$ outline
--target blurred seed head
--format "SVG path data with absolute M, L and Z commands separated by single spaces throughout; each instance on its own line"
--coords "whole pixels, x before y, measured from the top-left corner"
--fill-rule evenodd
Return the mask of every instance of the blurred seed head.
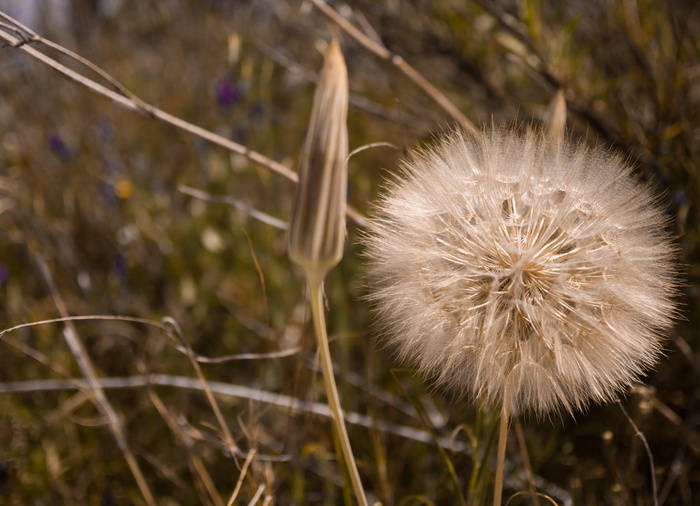
M 339 46 L 334 39 L 327 50 L 325 62 L 315 90 L 310 121 L 299 170 L 299 178 L 292 212 L 288 238 L 288 251 L 292 260 L 303 268 L 308 273 L 315 272 L 321 277 L 341 260 L 345 235 L 346 192 L 347 186 L 346 161 L 348 150 L 347 117 L 348 95 L 347 69 Z
M 550 103 L 548 109 L 545 119 L 545 124 L 547 128 L 547 134 L 550 139 L 555 140 L 563 136 L 565 132 L 567 111 L 566 110 L 566 102 L 563 90 L 559 89 Z
M 429 150 L 416 152 L 404 165 L 403 174 L 387 186 L 366 239 L 372 295 L 383 332 L 402 359 L 409 359 L 439 384 L 495 407 L 504 403 L 511 415 L 530 410 L 540 415 L 563 409 L 572 412 L 590 403 L 611 400 L 655 363 L 660 353 L 663 331 L 669 327 L 675 311 L 676 274 L 673 246 L 665 230 L 666 220 L 651 189 L 631 176 L 631 168 L 618 156 L 532 131 L 522 135 L 502 129 L 473 135 L 454 133 Z

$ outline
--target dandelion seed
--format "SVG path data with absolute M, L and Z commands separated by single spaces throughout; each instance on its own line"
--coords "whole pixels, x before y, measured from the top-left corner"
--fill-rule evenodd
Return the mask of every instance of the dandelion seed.
M 388 340 L 400 357 L 416 363 L 421 371 L 444 386 L 482 401 L 489 407 L 504 406 L 510 416 L 529 411 L 542 415 L 563 409 L 570 412 L 616 397 L 656 362 L 661 350 L 662 336 L 673 320 L 676 271 L 673 261 L 674 248 L 664 230 L 666 220 L 651 189 L 631 176 L 631 168 L 619 156 L 534 132 L 522 135 L 497 130 L 474 135 L 454 134 L 431 149 L 417 153 L 405 164 L 403 175 L 388 186 L 366 240 L 370 276 L 376 289 L 370 296 Z

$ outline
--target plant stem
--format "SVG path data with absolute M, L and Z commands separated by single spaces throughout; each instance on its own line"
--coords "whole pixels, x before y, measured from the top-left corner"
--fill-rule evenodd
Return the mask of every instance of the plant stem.
M 341 460 L 345 461 L 353 488 L 358 502 L 362 506 L 368 506 L 346 429 L 338 392 L 334 376 L 326 328 L 322 297 L 322 278 L 308 275 L 308 289 L 312 315 L 322 368 L 325 387 L 334 427 L 342 450 Z
M 494 487 L 494 506 L 500 506 L 502 500 L 503 478 L 504 472 L 505 454 L 508 431 L 508 425 L 509 419 L 507 410 L 504 403 L 501 414 L 498 446 L 497 455 L 497 466 Z

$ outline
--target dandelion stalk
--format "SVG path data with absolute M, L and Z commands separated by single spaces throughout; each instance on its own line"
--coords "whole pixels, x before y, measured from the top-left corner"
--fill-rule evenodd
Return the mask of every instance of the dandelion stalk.
M 351 482 L 359 503 L 365 506 L 367 505 L 361 481 L 350 443 L 345 424 L 338 391 L 334 376 L 323 307 L 323 299 L 322 280 L 317 277 L 308 276 L 307 281 L 312 316 L 323 374 L 325 389 L 332 418 L 333 425 L 337 435 L 342 452 L 342 456 L 347 466 Z
M 504 404 L 501 412 L 499 428 L 499 434 L 497 454 L 497 463 L 495 480 L 494 485 L 494 506 L 500 506 L 502 501 L 502 493 L 504 473 L 505 458 L 508 429 L 509 418 L 507 410 Z
M 323 309 L 323 281 L 325 276 L 342 258 L 345 233 L 346 191 L 347 186 L 346 163 L 348 153 L 347 114 L 348 94 L 347 71 L 343 57 L 337 42 L 333 40 L 327 52 L 325 64 L 320 76 L 314 97 L 310 121 L 299 170 L 299 180 L 290 222 L 288 240 L 288 251 L 290 258 L 305 270 L 312 315 L 322 368 L 326 393 L 341 451 L 338 459 L 345 462 L 357 500 L 361 506 L 367 504 L 345 425 L 332 365 Z

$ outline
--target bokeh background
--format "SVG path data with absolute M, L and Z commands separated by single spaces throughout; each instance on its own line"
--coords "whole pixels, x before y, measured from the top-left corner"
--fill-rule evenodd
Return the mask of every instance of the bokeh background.
M 335 457 L 329 419 L 305 409 L 295 410 L 252 399 L 258 391 L 323 403 L 322 386 L 301 276 L 286 257 L 284 232 L 224 201 L 228 197 L 284 221 L 288 219 L 294 184 L 261 166 L 146 115 L 137 114 L 87 90 L 15 48 L 0 48 L 0 328 L 69 314 L 133 316 L 156 322 L 167 316 L 176 321 L 198 355 L 213 358 L 235 355 L 237 359 L 200 364 L 207 381 L 249 387 L 242 397 L 218 394 L 216 398 L 241 453 L 256 451 L 240 482 L 236 504 L 350 504 Z M 494 0 L 329 1 L 349 21 L 415 67 L 477 124 L 540 124 L 557 89 L 566 91 L 571 135 L 623 152 L 636 165 L 638 176 L 659 186 L 676 236 L 685 285 L 681 289 L 682 314 L 666 345 L 666 357 L 622 403 L 648 442 L 653 457 L 658 504 L 691 506 L 700 502 L 700 347 L 697 279 L 700 254 L 700 12 L 695 0 Z M 244 145 L 294 169 L 300 153 L 323 49 L 334 33 L 340 37 L 349 69 L 351 97 L 349 124 L 351 150 L 372 143 L 392 143 L 366 149 L 350 159 L 349 202 L 366 216 L 383 180 L 392 175 L 405 151 L 452 127 L 453 120 L 401 72 L 338 31 L 308 2 L 293 0 L 0 0 L 0 9 L 109 72 L 137 97 L 185 120 Z M 443 395 L 394 362 L 373 333 L 365 293 L 357 225 L 349 225 L 345 258 L 327 279 L 328 321 L 344 409 L 366 417 L 366 426 L 349 423 L 350 436 L 368 494 L 384 504 L 456 504 L 460 493 L 478 505 L 490 495 L 494 416 L 479 412 L 470 401 Z M 22 328 L 2 335 L 0 342 L 0 503 L 13 505 L 145 503 L 103 416 L 82 392 L 62 387 L 62 380 L 82 377 L 64 337 L 63 323 Z M 510 433 L 506 497 L 535 485 L 559 504 L 653 505 L 649 459 L 641 440 L 616 403 L 575 416 L 523 420 Z M 159 504 L 227 504 L 246 458 L 229 456 L 213 409 L 200 389 L 160 385 L 107 389 L 109 399 L 124 423 L 126 437 Z M 152 326 L 121 321 L 75 321 L 77 332 L 102 378 L 135 378 L 150 373 L 199 381 L 174 335 Z M 95 74 L 55 51 L 34 42 L 34 47 L 92 78 Z M 450 479 L 446 458 L 455 466 L 462 491 Z M 537 504 L 533 497 L 519 496 L 510 504 Z M 442 442 L 445 458 L 430 441 L 429 431 Z M 209 194 L 209 200 L 192 196 L 188 187 Z

